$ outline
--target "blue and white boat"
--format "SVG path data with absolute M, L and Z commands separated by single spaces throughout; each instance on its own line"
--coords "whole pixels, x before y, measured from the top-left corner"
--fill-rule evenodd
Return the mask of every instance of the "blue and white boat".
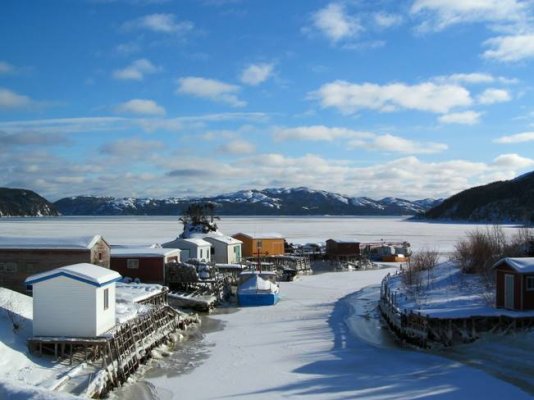
M 276 281 L 276 273 L 269 271 L 245 271 L 239 275 L 240 280 L 237 291 L 238 302 L 240 306 L 262 306 L 275 305 L 279 300 L 279 287 Z

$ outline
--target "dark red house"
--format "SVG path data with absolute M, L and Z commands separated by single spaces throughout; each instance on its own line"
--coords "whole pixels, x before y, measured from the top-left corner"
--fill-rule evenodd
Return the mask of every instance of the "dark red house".
M 534 309 L 534 257 L 526 257 L 522 258 L 504 258 L 497 262 L 493 267 L 496 273 L 496 307 L 514 310 L 530 310 Z
M 166 264 L 173 263 L 178 263 L 180 260 L 180 249 L 140 247 L 135 248 L 127 247 L 112 247 L 111 252 L 110 268 L 118 272 L 123 276 L 139 280 L 144 283 L 152 283 L 165 284 L 165 270 Z
M 94 236 L 72 237 L 0 237 L 0 286 L 25 293 L 27 288 L 24 282 L 26 278 L 32 275 L 60 267 L 81 263 L 91 263 L 106 268 L 110 267 L 110 245 L 99 234 Z
M 326 254 L 328 258 L 333 259 L 355 259 L 360 257 L 360 243 L 355 241 L 345 241 L 330 239 L 326 240 Z

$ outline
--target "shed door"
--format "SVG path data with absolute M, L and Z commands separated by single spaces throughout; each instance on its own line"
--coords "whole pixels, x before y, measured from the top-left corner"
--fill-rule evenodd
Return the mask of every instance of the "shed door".
M 504 307 L 507 309 L 514 309 L 514 275 L 509 274 L 505 274 L 504 291 Z

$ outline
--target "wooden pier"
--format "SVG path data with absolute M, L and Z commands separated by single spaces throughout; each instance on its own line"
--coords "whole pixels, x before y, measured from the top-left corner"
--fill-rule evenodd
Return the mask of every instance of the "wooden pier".
M 43 337 L 33 337 L 27 340 L 30 353 L 42 355 L 45 353 L 52 354 L 58 359 L 69 360 L 69 364 L 76 362 L 91 362 L 100 367 L 85 392 L 86 396 L 92 398 L 99 398 L 106 394 L 109 390 L 122 384 L 150 357 L 151 350 L 162 344 L 173 340 L 172 333 L 178 330 L 184 330 L 190 325 L 198 322 L 198 317 L 186 315 L 178 312 L 167 304 L 153 306 L 149 311 L 115 327 L 107 336 L 91 338 Z M 56 385 L 56 390 L 62 386 Z

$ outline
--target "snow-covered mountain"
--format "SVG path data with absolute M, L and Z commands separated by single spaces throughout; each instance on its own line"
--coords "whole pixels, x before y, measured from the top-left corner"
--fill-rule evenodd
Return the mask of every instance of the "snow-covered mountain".
M 142 198 L 124 198 L 81 196 L 65 198 L 57 201 L 55 205 L 62 214 L 67 215 L 180 215 L 187 206 L 194 202 L 212 202 L 216 207 L 216 213 L 220 215 L 411 215 L 424 212 L 437 203 L 430 199 L 411 201 L 390 197 L 378 201 L 365 197 L 352 197 L 329 192 L 300 187 L 298 188 L 272 188 L 261 190 L 245 190 L 216 196 L 191 199 L 179 198 L 160 199 Z

